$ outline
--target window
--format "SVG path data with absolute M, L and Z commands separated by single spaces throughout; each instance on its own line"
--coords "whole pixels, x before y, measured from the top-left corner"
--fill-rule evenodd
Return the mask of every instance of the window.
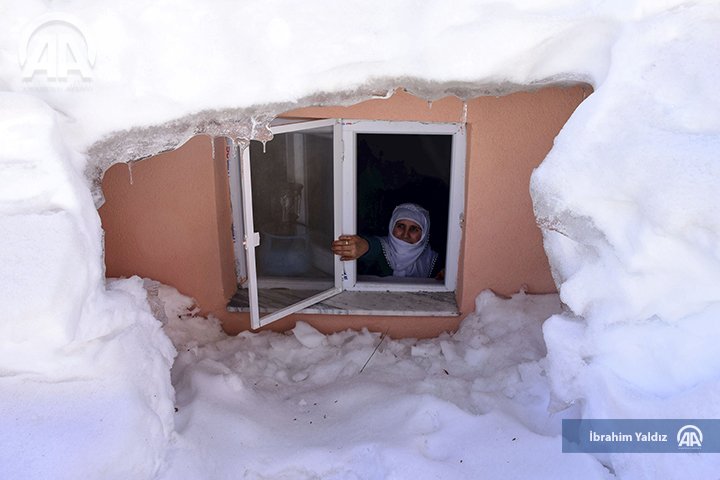
M 456 288 L 464 190 L 465 134 L 463 125 L 355 120 L 286 121 L 270 127 L 275 138 L 265 145 L 254 141 L 245 149 L 238 147 L 230 163 L 230 172 L 236 260 L 240 290 L 230 303 L 235 309 L 250 310 L 252 327 L 256 328 L 341 294 L 362 303 L 362 292 L 374 291 L 396 303 L 402 292 L 413 292 L 416 298 L 424 292 L 447 292 L 450 297 Z M 386 235 L 390 213 L 396 204 L 410 201 L 421 204 L 431 212 L 431 244 L 445 262 L 445 280 L 358 276 L 355 262 L 341 262 L 330 250 L 330 243 L 342 233 L 364 233 Z M 357 306 L 346 313 L 371 313 L 367 306 Z
M 386 235 L 390 213 L 397 204 L 409 201 L 422 204 L 431 214 L 431 244 L 445 262 L 445 281 L 440 282 L 430 279 L 359 278 L 355 262 L 343 262 L 345 273 L 343 287 L 349 290 L 454 291 L 456 287 L 464 193 L 465 133 L 463 126 L 458 124 L 442 124 L 359 120 L 342 122 L 344 163 L 343 168 L 343 231 L 347 233 L 367 232 L 371 234 Z M 362 177 L 378 176 L 384 184 L 382 188 L 377 188 Z M 390 154 L 389 149 L 413 151 L 414 157 Z

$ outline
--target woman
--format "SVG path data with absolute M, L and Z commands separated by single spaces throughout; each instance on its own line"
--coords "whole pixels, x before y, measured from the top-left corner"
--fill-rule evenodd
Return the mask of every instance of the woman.
M 358 260 L 358 273 L 366 275 L 431 278 L 442 279 L 443 267 L 438 260 L 439 255 L 430 248 L 429 241 L 430 220 L 428 211 L 416 204 L 404 203 L 394 209 L 389 225 L 389 235 L 385 237 L 366 237 L 355 235 L 341 235 L 332 245 L 333 253 L 340 256 L 342 261 Z

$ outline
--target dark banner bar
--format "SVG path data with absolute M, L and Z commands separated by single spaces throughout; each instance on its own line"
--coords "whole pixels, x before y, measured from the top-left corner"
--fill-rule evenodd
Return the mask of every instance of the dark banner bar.
M 566 419 L 562 421 L 562 452 L 567 453 L 720 453 L 720 420 L 716 419 Z

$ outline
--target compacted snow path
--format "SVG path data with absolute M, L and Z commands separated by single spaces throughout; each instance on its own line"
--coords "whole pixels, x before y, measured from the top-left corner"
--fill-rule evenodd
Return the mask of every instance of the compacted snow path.
M 521 293 L 503 300 L 486 291 L 477 299 L 477 313 L 466 319 L 457 333 L 430 340 L 393 340 L 376 333 L 347 331 L 326 336 L 302 322 L 287 334 L 267 333 L 245 333 L 227 338 L 214 320 L 194 316 L 187 309 L 192 303 L 168 287 L 151 284 L 150 291 L 159 291 L 155 307 L 164 306 L 165 328 L 179 351 L 172 372 L 176 393 L 176 438 L 163 479 L 229 478 L 321 479 L 608 478 L 608 472 L 593 456 L 562 454 L 559 433 L 562 414 L 548 414 L 550 398 L 542 360 L 545 353 L 541 329 L 543 319 L 560 310 L 557 295 L 534 296 Z

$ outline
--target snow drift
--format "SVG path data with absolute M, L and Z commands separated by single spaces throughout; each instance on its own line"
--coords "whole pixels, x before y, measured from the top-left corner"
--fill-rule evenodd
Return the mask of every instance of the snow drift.
M 175 2 L 169 5 L 140 2 L 47 2 L 11 0 L 0 6 L 0 206 L 3 321 L 0 325 L 3 442 L 2 463 L 19 477 L 40 477 L 63 464 L 66 477 L 147 478 L 161 470 L 173 429 L 173 394 L 168 371 L 174 352 L 143 298 L 139 280 L 110 287 L 103 284 L 102 233 L 90 193 L 105 168 L 114 162 L 141 158 L 178 145 L 195 133 L 226 134 L 242 138 L 267 138 L 266 121 L 285 109 L 307 105 L 350 102 L 402 86 L 429 99 L 448 95 L 500 94 L 553 82 L 587 80 L 596 92 L 575 112 L 533 180 L 532 194 L 565 311 L 544 324 L 548 369 L 556 409 L 575 403 L 583 416 L 718 417 L 720 266 L 717 153 L 720 149 L 720 60 L 715 53 L 720 40 L 720 9 L 716 1 L 682 2 L 678 0 L 615 2 L 570 0 L 356 3 L 262 1 Z M 51 31 L 54 39 L 80 30 L 91 77 L 48 78 L 49 71 L 28 71 L 22 52 L 42 64 L 37 35 L 70 25 L 72 32 Z M 718 467 L 710 456 L 672 457 L 680 465 L 672 468 L 667 457 L 634 455 L 607 459 L 620 476 L 631 478 L 669 477 L 675 472 L 697 477 Z

